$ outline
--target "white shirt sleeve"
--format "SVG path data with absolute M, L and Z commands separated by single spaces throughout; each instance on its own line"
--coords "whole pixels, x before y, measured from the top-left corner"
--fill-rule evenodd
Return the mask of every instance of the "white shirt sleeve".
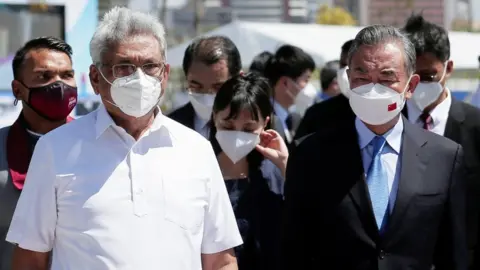
M 53 157 L 48 142 L 40 138 L 35 148 L 26 177 L 24 186 L 15 210 L 6 239 L 6 241 L 13 243 L 24 249 L 39 252 L 48 252 L 52 250 L 53 246 L 57 214 L 55 187 L 55 182 L 56 176 L 54 170 Z
M 212 254 L 227 250 L 240 245 L 243 243 L 237 224 L 221 171 L 214 153 L 210 145 L 205 160 L 209 163 L 205 165 L 210 168 L 209 191 L 209 204 L 205 214 L 204 229 L 202 244 L 202 254 Z

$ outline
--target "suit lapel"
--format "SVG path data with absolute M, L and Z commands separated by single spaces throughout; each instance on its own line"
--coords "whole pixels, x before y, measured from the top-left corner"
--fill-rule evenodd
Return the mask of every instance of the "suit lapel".
M 189 103 L 185 105 L 185 109 L 181 116 L 183 121 L 182 123 L 185 123 L 186 126 L 192 129 L 195 129 L 194 121 L 195 115 L 195 111 L 192 104 L 189 101 Z
M 465 119 L 465 115 L 462 106 L 461 102 L 458 101 L 452 97 L 452 103 L 450 108 L 448 117 L 445 130 L 444 136 L 456 142 L 459 142 L 461 138 L 460 139 L 461 133 L 461 126 Z
M 398 188 L 393 210 L 388 222 L 386 231 L 383 239 L 389 243 L 391 243 L 395 238 L 401 236 L 398 232 L 399 226 L 400 225 L 412 199 L 421 187 L 422 182 L 422 178 L 426 169 L 429 157 L 429 152 L 424 148 L 427 143 L 423 130 L 414 126 L 404 118 L 404 131 L 402 137 L 402 144 L 400 156 L 401 163 L 400 176 L 398 179 Z

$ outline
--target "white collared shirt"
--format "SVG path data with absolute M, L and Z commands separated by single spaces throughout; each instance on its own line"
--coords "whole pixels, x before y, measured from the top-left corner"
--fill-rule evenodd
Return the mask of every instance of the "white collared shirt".
M 195 112 L 194 119 L 194 129 L 199 133 L 205 138 L 208 140 L 209 140 L 210 128 L 208 125 L 208 121 L 207 121 L 203 119 L 197 114 Z
M 160 269 L 185 270 L 201 269 L 201 254 L 217 253 L 242 244 L 241 239 L 220 169 L 210 143 L 194 131 L 164 116 L 159 113 L 148 131 L 137 141 L 114 123 L 104 107 L 100 106 L 96 111 L 61 127 L 41 137 L 34 152 L 23 191 L 19 200 L 6 240 L 18 244 L 21 248 L 39 252 L 47 252 L 53 249 L 52 270 L 91 269 L 100 270 L 115 269 L 141 270 Z
M 447 89 L 448 93 L 447 97 L 430 112 L 430 115 L 432 119 L 432 122 L 430 131 L 435 133 L 441 136 L 444 136 L 445 130 L 450 108 L 451 107 L 452 99 L 450 91 Z M 422 113 L 418 107 L 410 100 L 407 101 L 407 106 L 409 122 L 414 124 L 423 128 L 424 124 L 420 117 Z
M 288 143 L 292 141 L 292 137 L 288 128 L 288 124 L 287 126 L 286 121 L 287 119 L 289 114 L 288 110 L 287 110 L 281 106 L 278 102 L 274 101 L 273 100 L 273 105 L 274 111 L 277 117 L 280 119 L 283 126 L 283 129 Z
M 398 188 L 398 184 L 401 166 L 401 160 L 399 160 L 402 142 L 403 124 L 402 116 L 393 128 L 383 135 L 386 140 L 386 144 L 382 153 L 381 154 L 381 161 L 384 168 L 386 169 L 388 185 L 388 189 L 390 194 L 389 205 L 389 210 L 393 211 L 394 204 L 396 199 Z M 359 144 L 362 154 L 362 158 L 364 171 L 366 174 L 373 159 L 373 147 L 370 143 L 376 135 L 366 127 L 364 123 L 357 117 L 355 123 L 356 129 L 358 134 Z

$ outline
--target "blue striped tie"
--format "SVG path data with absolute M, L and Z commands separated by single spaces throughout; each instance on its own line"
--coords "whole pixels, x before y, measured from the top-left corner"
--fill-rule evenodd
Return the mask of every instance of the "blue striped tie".
M 381 230 L 387 210 L 389 198 L 388 183 L 387 174 L 385 170 L 382 165 L 381 158 L 381 154 L 384 148 L 386 142 L 384 137 L 380 136 L 376 136 L 371 142 L 373 146 L 372 162 L 371 163 L 367 173 L 367 184 L 369 191 L 370 197 L 375 218 L 377 225 L 379 230 Z

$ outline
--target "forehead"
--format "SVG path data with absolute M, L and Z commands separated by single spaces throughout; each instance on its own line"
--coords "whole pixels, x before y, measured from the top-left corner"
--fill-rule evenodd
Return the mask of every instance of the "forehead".
M 404 59 L 403 48 L 396 42 L 387 42 L 374 45 L 361 45 L 358 49 L 353 55 L 351 60 L 350 67 L 352 70 L 361 69 L 366 72 L 373 71 L 379 71 L 387 69 L 393 70 L 397 72 L 404 72 Z
M 51 70 L 68 70 L 72 69 L 72 64 L 71 60 L 67 54 L 62 52 L 46 49 L 35 49 L 28 52 L 25 56 L 24 62 L 22 64 L 22 69 L 25 71 L 32 70 L 39 68 Z
M 423 70 L 442 69 L 444 64 L 444 63 L 431 53 L 424 53 L 424 54 L 417 56 L 416 63 L 416 69 L 419 70 Z
M 249 108 L 244 108 L 239 111 L 239 112 L 235 119 L 229 119 L 229 121 L 244 122 L 256 122 Z M 227 119 L 230 113 L 230 105 L 223 110 L 218 112 L 217 116 L 220 121 L 228 121 L 225 119 Z
M 154 36 L 148 35 L 136 35 L 120 42 L 111 47 L 105 54 L 105 58 L 107 61 L 118 62 L 126 61 L 131 62 L 136 62 L 155 61 L 159 62 L 163 61 L 163 57 L 161 51 L 161 47 L 158 41 Z
M 229 72 L 227 62 L 225 59 L 221 59 L 221 60 L 214 64 L 208 65 L 200 61 L 193 61 L 188 71 L 187 80 L 192 81 L 192 80 L 206 85 L 209 85 L 221 82 L 225 82 L 229 77 Z

